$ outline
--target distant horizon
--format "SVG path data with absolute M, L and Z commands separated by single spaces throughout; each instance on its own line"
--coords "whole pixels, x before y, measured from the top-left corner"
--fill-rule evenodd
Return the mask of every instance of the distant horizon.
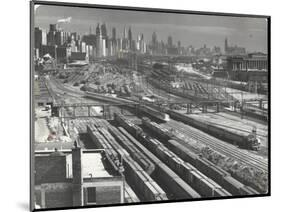
M 225 38 L 228 38 L 228 46 L 237 46 L 246 48 L 246 52 L 262 52 L 267 54 L 267 22 L 266 18 L 239 17 L 220 16 L 196 14 L 181 14 L 135 11 L 88 8 L 81 8 L 65 6 L 53 6 L 39 5 L 35 11 L 35 27 L 39 27 L 49 31 L 49 24 L 59 24 L 63 31 L 76 32 L 82 35 L 89 34 L 90 28 L 91 27 L 92 34 L 95 34 L 97 23 L 105 23 L 107 28 L 107 33 L 111 38 L 112 34 L 112 28 L 115 27 L 116 29 L 117 38 L 121 38 L 123 33 L 124 27 L 128 28 L 131 27 L 133 39 L 136 40 L 138 34 L 144 34 L 144 38 L 147 43 L 150 43 L 152 39 L 152 33 L 156 32 L 158 41 L 163 40 L 164 43 L 167 43 L 168 36 L 172 36 L 174 46 L 179 40 L 182 46 L 186 47 L 191 46 L 198 48 L 202 47 L 206 44 L 207 47 L 219 46 L 223 53 Z

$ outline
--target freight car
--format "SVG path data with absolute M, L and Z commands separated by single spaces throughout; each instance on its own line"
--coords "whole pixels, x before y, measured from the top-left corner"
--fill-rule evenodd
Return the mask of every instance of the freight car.
M 260 140 L 256 137 L 256 133 L 254 132 L 251 133 L 246 135 L 247 134 L 238 134 L 233 132 L 229 130 L 224 129 L 220 127 L 197 120 L 194 118 L 186 116 L 180 113 L 176 112 L 172 110 L 167 110 L 166 112 L 173 118 L 201 130 L 210 134 L 218 138 L 243 148 L 255 150 L 259 150 L 260 148 Z
M 202 196 L 190 186 L 179 176 L 165 164 L 160 160 L 144 146 L 132 136 L 128 132 L 136 136 L 141 139 L 141 136 L 145 140 L 146 136 L 139 127 L 135 125 L 124 117 L 123 115 L 115 113 L 114 116 L 116 121 L 122 126 L 127 130 L 125 130 L 121 127 L 118 129 L 141 151 L 155 164 L 155 170 L 152 174 L 161 181 L 163 186 L 168 190 L 170 195 L 172 199 L 180 199 L 195 198 L 199 198 Z
M 124 166 L 124 174 L 126 180 L 136 193 L 142 201 L 148 201 L 167 200 L 166 194 L 161 188 L 142 168 L 131 158 L 130 154 L 119 145 L 109 133 L 108 131 L 103 128 L 96 128 L 92 126 L 88 125 L 87 130 L 90 136 L 95 142 L 99 144 L 99 146 L 105 150 L 106 154 L 117 168 L 123 166 Z
M 149 121 L 149 119 L 143 119 L 143 124 L 148 126 L 149 128 L 159 132 L 159 135 L 163 136 L 161 141 L 174 153 L 178 156 L 183 160 L 189 163 L 201 172 L 209 177 L 231 193 L 231 195 L 254 195 L 259 193 L 251 188 L 243 184 L 237 180 L 233 178 L 230 174 L 206 159 L 202 158 L 190 150 L 179 142 L 175 140 L 169 140 L 172 139 L 179 139 L 174 137 L 172 133 L 153 122 Z M 141 128 L 130 123 L 127 127 L 130 131 L 132 133 L 138 138 L 143 137 L 143 132 Z M 126 121 L 121 121 L 122 117 L 115 116 L 121 125 L 126 126 L 124 123 Z
M 208 176 L 212 179 L 217 182 L 227 190 L 233 195 L 253 195 L 258 194 L 258 192 L 250 187 L 245 185 L 234 178 L 227 172 L 222 169 L 206 159 L 203 158 L 199 156 L 177 141 L 175 140 L 168 140 L 167 145 L 167 147 L 171 150 L 182 159 L 185 161 L 187 161 L 194 166 L 203 173 Z
M 203 174 L 190 164 L 185 162 L 181 159 L 175 154 L 163 145 L 162 143 L 155 139 L 150 138 L 148 136 L 144 137 L 140 137 L 139 140 L 145 147 L 151 151 L 177 174 L 187 183 L 190 185 L 203 196 L 207 197 L 224 196 L 230 196 L 232 195 L 215 182 L 207 177 L 207 176 Z
M 166 165 L 161 161 L 145 147 L 123 128 L 122 127 L 118 127 L 119 130 L 141 151 L 155 164 L 155 170 L 152 175 L 160 181 L 164 187 L 168 190 L 169 196 L 173 199 L 181 199 L 194 198 L 198 198 L 201 196 L 185 182 L 174 172 Z
M 150 174 L 154 171 L 155 167 L 155 165 L 138 149 L 116 128 L 113 126 L 109 126 L 108 129 L 111 134 L 122 147 L 126 149 L 134 160 L 149 174 Z

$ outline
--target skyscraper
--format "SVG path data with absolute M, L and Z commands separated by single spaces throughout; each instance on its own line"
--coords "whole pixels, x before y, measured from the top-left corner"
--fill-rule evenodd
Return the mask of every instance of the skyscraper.
M 152 46 L 152 53 L 156 53 L 157 51 L 157 36 L 155 32 L 153 32 L 152 37 L 152 41 L 151 46 L 152 44 L 151 48 Z
M 137 51 L 140 51 L 141 47 L 141 36 L 140 33 L 137 37 L 136 48 Z
M 115 40 L 116 42 L 116 28 L 114 26 L 112 29 L 112 40 Z
M 123 36 L 124 39 L 127 39 L 127 31 L 126 27 L 124 27 Z
M 63 31 L 56 31 L 55 34 L 55 44 L 59 46 L 63 45 L 64 41 Z
M 56 30 L 57 26 L 56 24 L 51 24 L 50 23 L 49 28 L 50 26 L 49 31 L 56 31 L 57 29 Z
M 101 43 L 101 56 L 106 57 L 107 55 L 107 51 L 106 42 L 107 42 L 105 38 L 102 38 Z
M 128 49 L 128 35 L 126 27 L 124 27 L 123 35 L 122 42 L 122 49 L 123 51 Z
M 96 53 L 97 57 L 101 57 L 102 55 L 103 49 L 102 51 L 103 44 L 102 33 L 101 28 L 99 24 L 99 22 L 96 28 Z
M 182 54 L 181 45 L 181 41 L 178 41 L 177 44 L 177 48 L 178 54 Z
M 107 32 L 105 23 L 104 22 L 101 26 L 101 34 L 103 38 L 106 38 L 107 36 Z
M 146 44 L 144 40 L 144 36 L 145 35 L 141 34 L 141 44 L 140 49 L 141 47 L 141 53 L 146 53 Z
M 111 50 L 111 56 L 117 55 L 116 54 L 117 50 L 117 46 L 116 33 L 116 29 L 114 26 L 112 29 L 112 35 Z
M 47 35 L 47 45 L 55 45 L 56 43 L 55 35 L 56 33 L 57 28 L 56 30 L 56 24 L 51 24 L 50 23 L 49 28 L 50 26 L 49 31 Z
M 129 26 L 128 35 L 128 46 L 129 50 L 132 50 L 132 32 L 130 27 Z
M 35 48 L 40 48 L 42 44 L 43 45 L 47 45 L 47 37 L 46 32 L 42 29 L 38 27 L 35 27 Z
M 168 43 L 168 48 L 174 47 L 173 46 L 172 36 L 168 36 L 167 45 Z
M 182 47 L 181 46 L 181 41 L 178 41 L 177 44 L 178 48 Z
M 228 41 L 226 37 L 225 39 L 224 50 L 226 54 L 228 51 Z
M 99 22 L 96 28 L 96 35 L 97 37 L 100 33 L 100 29 Z

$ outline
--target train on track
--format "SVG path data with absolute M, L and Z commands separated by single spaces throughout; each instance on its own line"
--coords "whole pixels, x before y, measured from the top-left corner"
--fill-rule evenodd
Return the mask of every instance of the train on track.
M 138 141 L 122 127 L 118 127 L 118 128 L 122 133 L 124 135 L 128 138 L 130 139 L 131 143 L 132 143 L 144 153 L 155 164 L 155 169 L 153 173 L 151 173 L 151 177 L 152 176 L 156 179 L 157 177 L 158 182 L 162 184 L 160 185 L 167 190 L 170 199 L 180 199 L 199 198 L 201 195 L 196 191 L 189 185 L 178 175 L 164 163 L 151 152 L 143 145 Z
M 87 91 L 86 90 L 85 95 L 87 98 L 103 100 L 104 101 L 110 102 L 110 103 L 122 105 L 130 109 L 137 109 L 141 112 L 145 113 L 150 116 L 157 119 L 165 122 L 170 120 L 170 116 L 166 113 L 159 111 L 147 105 L 143 104 L 141 104 L 138 102 L 124 98 L 118 98 L 95 93 Z
M 151 149 L 155 148 L 155 151 L 159 152 L 159 148 L 163 150 L 164 145 L 175 154 L 170 153 L 171 157 L 176 155 L 184 161 L 189 163 L 194 167 L 207 176 L 215 182 L 222 186 L 223 190 L 221 190 L 219 194 L 214 191 L 220 187 L 212 187 L 211 183 L 206 183 L 206 179 L 199 174 L 200 177 L 193 177 L 194 181 L 189 181 L 189 183 L 193 183 L 195 187 L 197 184 L 200 191 L 200 186 L 207 186 L 208 190 L 213 192 L 212 195 L 225 195 L 229 192 L 228 196 L 249 195 L 255 195 L 260 193 L 251 187 L 244 184 L 234 178 L 227 172 L 222 169 L 209 161 L 201 157 L 173 139 L 173 138 L 162 132 L 166 138 L 161 139 L 161 143 L 155 144 L 155 142 L 149 140 L 150 138 L 143 132 L 142 128 L 131 123 L 123 116 L 119 114 L 115 114 L 115 118 L 121 126 L 125 128 L 129 132 L 137 139 L 147 144 L 147 148 Z M 179 172 L 177 173 L 186 173 L 182 176 L 190 176 L 192 175 L 190 171 L 195 169 L 188 168 L 178 168 Z M 144 124 L 149 124 L 149 128 L 154 127 L 150 123 L 149 119 L 144 119 Z M 166 158 L 166 160 L 169 164 L 171 160 Z M 163 157 L 165 156 L 161 156 L 158 152 L 158 156 Z M 187 178 L 186 180 L 192 180 Z M 180 166 L 179 164 L 176 166 Z
M 106 157 L 111 161 L 115 168 L 119 172 L 124 174 L 126 180 L 133 189 L 137 194 L 137 195 L 141 201 L 153 201 L 166 200 L 168 199 L 166 193 L 162 189 L 143 169 L 139 164 L 135 162 L 127 151 L 119 145 L 106 129 L 102 128 L 97 128 L 92 125 L 87 125 L 87 131 L 90 136 L 95 143 L 101 148 L 105 150 Z
M 253 131 L 251 133 L 247 134 L 244 133 L 242 134 L 235 133 L 229 130 L 224 129 L 220 127 L 204 122 L 201 121 L 194 118 L 188 117 L 180 113 L 176 112 L 172 110 L 167 110 L 167 113 L 173 118 L 191 126 L 201 130 L 218 138 L 238 146 L 242 148 L 258 151 L 260 148 L 260 144 L 261 144 L 260 140 L 256 135 L 256 131 L 253 127 Z

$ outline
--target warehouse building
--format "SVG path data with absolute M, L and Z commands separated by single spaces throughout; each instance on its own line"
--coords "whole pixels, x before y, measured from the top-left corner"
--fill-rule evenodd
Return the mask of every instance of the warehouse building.
M 75 147 L 70 151 L 58 151 L 56 148 L 54 152 L 49 152 L 43 151 L 35 153 L 35 204 L 37 208 L 55 208 L 75 206 L 80 206 L 104 204 L 112 204 L 123 203 L 124 199 L 124 183 L 122 177 L 112 169 L 110 164 L 102 150 L 91 150 L 84 151 L 79 147 Z

